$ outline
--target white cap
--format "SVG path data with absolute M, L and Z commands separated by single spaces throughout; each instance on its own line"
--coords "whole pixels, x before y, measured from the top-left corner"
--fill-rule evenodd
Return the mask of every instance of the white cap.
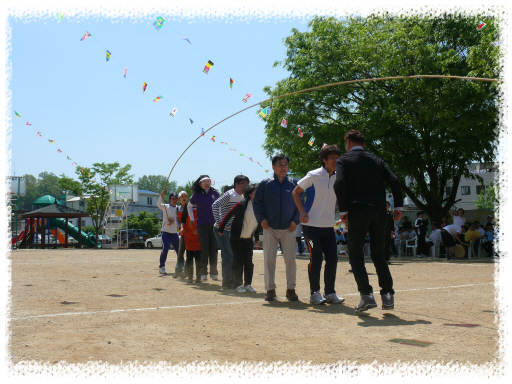
M 180 198 L 183 193 L 184 195 L 184 193 L 188 195 L 186 191 L 180 191 L 178 194 L 178 198 Z

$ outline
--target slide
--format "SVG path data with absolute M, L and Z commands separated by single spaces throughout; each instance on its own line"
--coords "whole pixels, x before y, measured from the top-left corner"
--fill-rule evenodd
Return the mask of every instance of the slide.
M 24 239 L 25 235 L 25 231 L 23 230 L 22 232 L 17 235 L 17 237 L 13 238 L 12 239 L 12 245 L 13 245 L 18 242 Z
M 61 244 L 65 243 L 65 237 L 60 231 L 55 229 L 51 229 L 50 231 L 57 239 Z
M 79 231 L 77 227 L 68 222 L 68 235 L 69 235 L 76 239 L 81 238 L 81 243 L 86 246 L 91 248 L 95 247 L 96 243 L 96 236 L 91 232 L 87 234 L 83 231 Z M 58 218 L 56 219 L 51 219 L 50 224 L 50 228 L 59 228 L 65 231 L 66 227 L 66 220 L 62 218 Z M 98 247 L 101 247 L 101 244 L 99 242 Z

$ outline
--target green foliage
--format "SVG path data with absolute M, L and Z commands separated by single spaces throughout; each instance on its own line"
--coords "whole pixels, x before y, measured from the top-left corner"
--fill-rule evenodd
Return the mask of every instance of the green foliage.
M 85 211 L 91 215 L 95 234 L 98 235 L 103 221 L 110 194 L 100 182 L 108 185 L 121 184 L 133 184 L 133 175 L 127 174 L 131 168 L 130 163 L 123 167 L 117 162 L 113 163 L 94 163 L 92 168 L 82 167 L 77 166 L 75 172 L 78 176 L 78 181 L 62 175 L 58 182 L 60 188 L 75 195 L 86 199 L 86 207 Z
M 152 214 L 146 211 L 139 211 L 137 215 L 131 214 L 128 217 L 128 228 L 138 229 L 142 229 L 146 231 L 150 238 L 155 236 L 160 233 L 162 220 L 158 217 L 158 212 L 153 212 Z
M 490 163 L 495 162 L 500 85 L 496 83 L 447 79 L 422 79 L 377 81 L 338 86 L 281 98 L 262 104 L 262 109 L 270 105 L 272 112 L 266 119 L 266 138 L 264 148 L 269 156 L 281 152 L 290 156 L 290 170 L 300 175 L 320 166 L 319 151 L 323 143 L 337 143 L 344 152 L 344 134 L 351 129 L 358 129 L 365 135 L 366 149 L 384 159 L 400 180 L 404 191 L 419 208 L 435 220 L 440 220 L 454 203 L 461 176 L 472 179 L 479 177 L 468 172 L 467 164 L 474 161 Z M 413 16 L 386 16 L 352 17 L 343 20 L 327 17 L 316 17 L 311 21 L 307 33 L 292 29 L 292 34 L 283 41 L 286 47 L 286 58 L 273 66 L 281 66 L 290 72 L 290 76 L 277 82 L 273 88 L 267 86 L 263 90 L 271 97 L 326 84 L 352 80 L 400 76 L 429 75 L 447 75 L 496 78 L 501 72 L 500 49 L 490 43 L 499 39 L 499 20 L 491 16 L 476 16 L 448 15 L 431 17 Z M 487 27 L 482 31 L 477 31 L 478 20 L 485 20 Z M 288 129 L 280 128 L 282 117 L 288 118 Z M 450 181 L 453 188 L 450 195 L 446 197 L 445 188 Z M 313 135 L 316 139 L 313 147 L 308 145 L 308 140 Z M 301 139 L 297 132 L 299 127 L 305 136 Z
M 487 187 L 477 196 L 477 200 L 473 201 L 476 207 L 483 210 L 488 209 L 495 211 L 497 210 L 499 203 L 499 186 L 494 186 L 492 181 L 490 182 L 488 187 Z
M 165 184 L 166 186 L 167 177 L 160 175 L 151 175 L 147 176 L 145 175 L 139 178 L 138 183 L 138 190 L 145 190 L 160 194 L 164 190 Z M 166 196 L 171 192 L 177 192 L 177 181 L 171 181 L 167 184 L 166 191 Z
M 60 178 L 52 173 L 44 172 L 39 174 L 37 179 L 32 175 L 26 174 L 23 176 L 26 181 L 26 195 L 18 199 L 18 209 L 25 210 L 33 210 L 33 203 L 42 196 L 46 195 L 50 195 L 58 199 L 63 194 L 58 182 Z
M 88 233 L 93 232 L 91 233 L 96 233 L 96 228 L 94 226 L 90 225 L 86 225 L 81 228 L 83 232 Z

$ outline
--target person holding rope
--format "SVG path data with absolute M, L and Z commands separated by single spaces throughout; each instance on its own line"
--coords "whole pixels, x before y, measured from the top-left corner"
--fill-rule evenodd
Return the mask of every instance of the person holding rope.
M 350 234 L 348 241 L 349 259 L 361 299 L 360 303 L 355 309 L 356 313 L 377 307 L 373 294 L 373 288 L 369 283 L 368 274 L 366 270 L 363 251 L 365 235 L 369 231 L 370 239 L 371 257 L 377 272 L 383 309 L 394 309 L 394 299 L 393 280 L 384 255 L 385 237 L 391 235 L 387 230 L 386 205 L 386 190 L 384 180 L 390 185 L 396 207 L 393 213 L 395 221 L 399 219 L 401 215 L 400 209 L 403 205 L 403 196 L 399 181 L 382 159 L 365 151 L 364 135 L 356 130 L 350 130 L 345 136 L 345 145 L 346 153 L 337 159 L 335 188 L 341 219 L 349 224 Z
M 180 241 L 177 232 L 177 222 L 178 222 L 176 205 L 178 201 L 177 193 L 171 192 L 169 195 L 169 200 L 170 204 L 163 204 L 163 197 L 166 193 L 164 189 L 161 193 L 157 203 L 158 208 L 163 211 L 163 219 L 161 231 L 162 239 L 162 250 L 160 256 L 159 272 L 162 274 L 166 274 L 165 268 L 165 264 L 171 243 L 178 257 L 179 245 Z M 181 265 L 183 265 L 184 260 L 182 260 Z M 178 265 L 181 263 L 178 259 Z
M 188 204 L 188 211 L 193 213 L 193 206 L 197 207 L 197 230 L 199 237 L 201 249 L 201 281 L 206 282 L 208 278 L 208 262 L 210 265 L 210 275 L 213 281 L 219 281 L 217 265 L 218 251 L 218 245 L 213 230 L 213 226 L 215 223 L 215 219 L 213 215 L 212 206 L 215 200 L 219 198 L 219 192 L 211 186 L 212 182 L 211 178 L 207 175 L 201 175 L 194 183 L 192 187 L 193 194 Z M 190 227 L 196 219 L 189 214 L 190 220 Z

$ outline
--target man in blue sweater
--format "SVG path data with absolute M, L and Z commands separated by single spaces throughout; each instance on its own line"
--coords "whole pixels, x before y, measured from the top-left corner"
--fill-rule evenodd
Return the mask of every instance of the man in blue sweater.
M 260 182 L 256 191 L 253 203 L 254 211 L 257 221 L 262 225 L 264 236 L 264 274 L 265 288 L 267 292 L 265 300 L 270 302 L 276 298 L 275 274 L 278 244 L 281 243 L 286 269 L 287 290 L 286 297 L 289 301 L 297 301 L 298 297 L 295 291 L 296 282 L 295 237 L 296 228 L 299 221 L 299 212 L 292 197 L 292 192 L 297 185 L 297 181 L 287 176 L 289 168 L 289 157 L 283 154 L 278 154 L 272 160 L 273 176 Z

